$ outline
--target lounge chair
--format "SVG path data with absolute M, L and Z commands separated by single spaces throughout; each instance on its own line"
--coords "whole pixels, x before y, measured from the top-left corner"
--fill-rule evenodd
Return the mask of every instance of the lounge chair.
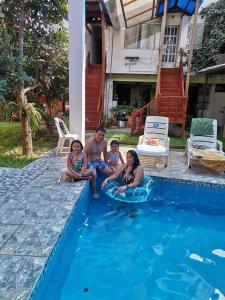
M 138 153 L 142 166 L 148 166 L 148 160 L 152 157 L 156 157 L 163 158 L 163 162 L 164 166 L 167 166 L 168 160 L 169 150 L 170 138 L 168 137 L 168 133 L 169 119 L 165 117 L 153 116 L 148 116 L 146 119 L 144 131 L 144 135 L 140 136 L 136 151 Z
M 203 160 L 199 162 L 206 162 L 206 160 L 211 160 L 211 164 L 213 160 L 218 160 L 220 156 L 223 161 L 224 152 L 223 154 L 222 142 L 217 140 L 217 119 L 197 118 L 193 118 L 192 121 L 190 137 L 187 141 L 186 148 L 186 152 L 188 159 L 188 167 L 191 168 L 193 159 L 197 161 L 201 159 Z
M 56 126 L 58 133 L 59 136 L 57 145 L 56 149 L 56 153 L 57 155 L 62 152 L 63 148 L 65 148 L 64 145 L 65 141 L 68 140 L 69 140 L 69 147 L 71 143 L 71 142 L 79 137 L 78 136 L 77 134 L 71 134 L 69 131 L 69 130 L 62 119 L 56 117 L 54 118 Z

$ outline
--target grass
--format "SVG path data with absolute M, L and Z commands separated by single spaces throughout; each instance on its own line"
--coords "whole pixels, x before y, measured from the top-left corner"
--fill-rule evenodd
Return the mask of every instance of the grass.
M 36 159 L 51 149 L 55 147 L 57 139 L 53 137 L 42 136 L 39 138 L 33 140 L 33 151 L 34 153 L 32 157 L 26 157 L 22 155 L 21 136 L 21 124 L 16 122 L 8 123 L 10 122 L 0 122 L 0 167 L 7 167 L 22 168 Z
M 106 137 L 108 142 L 111 142 L 113 140 L 117 140 L 122 144 L 124 144 L 137 145 L 138 141 L 138 137 L 137 136 L 133 136 L 127 133 L 121 133 L 108 131 Z
M 185 149 L 187 140 L 187 138 L 179 138 L 171 137 L 170 140 L 170 147 L 173 148 L 181 149 Z

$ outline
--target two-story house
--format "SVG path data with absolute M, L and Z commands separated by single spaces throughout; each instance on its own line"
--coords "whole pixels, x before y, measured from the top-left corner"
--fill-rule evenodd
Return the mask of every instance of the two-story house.
M 133 131 L 138 128 L 142 129 L 145 116 L 150 113 L 149 104 L 153 99 L 154 114 L 170 117 L 170 123 L 180 124 L 184 133 L 186 121 L 186 115 L 194 116 L 219 118 L 219 125 L 222 125 L 222 116 L 220 112 L 224 105 L 222 87 L 225 82 L 224 76 L 212 76 L 208 73 L 191 74 L 190 83 L 185 95 L 185 85 L 187 66 L 181 64 L 180 52 L 186 53 L 190 50 L 192 25 L 194 19 L 195 1 L 189 0 L 168 1 L 166 17 L 163 17 L 165 1 L 133 0 L 86 0 L 86 29 L 85 36 L 86 58 L 86 107 L 85 111 L 86 121 L 86 128 L 91 129 L 96 128 L 104 118 L 108 119 L 112 117 L 112 108 L 117 105 L 126 104 L 144 108 L 133 113 L 134 125 Z M 201 43 L 204 31 L 204 21 L 198 16 L 196 28 L 195 46 Z M 212 111 L 214 98 L 220 89 L 218 112 Z M 184 56 L 181 61 L 185 62 Z

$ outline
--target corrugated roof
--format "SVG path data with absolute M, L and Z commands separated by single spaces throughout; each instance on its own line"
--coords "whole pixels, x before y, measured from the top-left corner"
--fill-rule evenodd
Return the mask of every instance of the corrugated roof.
M 202 69 L 203 70 L 198 71 L 198 73 L 215 74 L 221 74 L 225 73 L 225 64 L 219 64 L 221 65 L 216 65 Z
M 122 16 L 126 28 L 130 28 L 136 25 L 148 22 L 162 15 L 164 10 L 164 0 L 104 0 L 106 4 L 107 9 L 111 18 L 117 19 L 118 23 L 121 27 L 121 18 Z M 196 0 L 168 0 L 168 12 L 180 12 L 189 15 L 193 15 L 195 8 Z M 204 1 L 200 0 L 200 4 Z
M 147 22 L 157 17 L 157 9 L 159 6 L 159 4 L 157 0 L 120 0 L 124 18 L 125 24 L 127 28 L 143 23 Z

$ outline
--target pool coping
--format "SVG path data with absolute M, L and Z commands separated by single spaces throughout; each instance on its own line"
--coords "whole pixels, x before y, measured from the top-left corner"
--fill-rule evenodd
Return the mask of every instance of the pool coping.
M 207 168 L 203 166 L 198 163 L 193 164 L 192 168 L 188 168 L 187 163 L 187 158 L 184 152 L 170 151 L 168 163 L 167 167 L 161 168 L 160 169 L 154 168 L 144 168 L 146 175 L 160 177 L 164 178 L 168 180 L 176 180 L 180 182 L 186 183 L 193 182 L 193 184 L 203 185 L 208 186 L 225 186 L 225 173 L 218 173 Z
M 184 179 L 174 178 L 163 176 L 154 175 L 146 174 L 146 176 L 150 176 L 154 178 L 156 178 L 160 181 L 173 182 L 184 184 L 191 184 L 197 186 L 213 187 L 218 188 L 225 188 L 225 184 L 217 183 L 212 183 L 204 181 L 200 181 L 188 179 Z

